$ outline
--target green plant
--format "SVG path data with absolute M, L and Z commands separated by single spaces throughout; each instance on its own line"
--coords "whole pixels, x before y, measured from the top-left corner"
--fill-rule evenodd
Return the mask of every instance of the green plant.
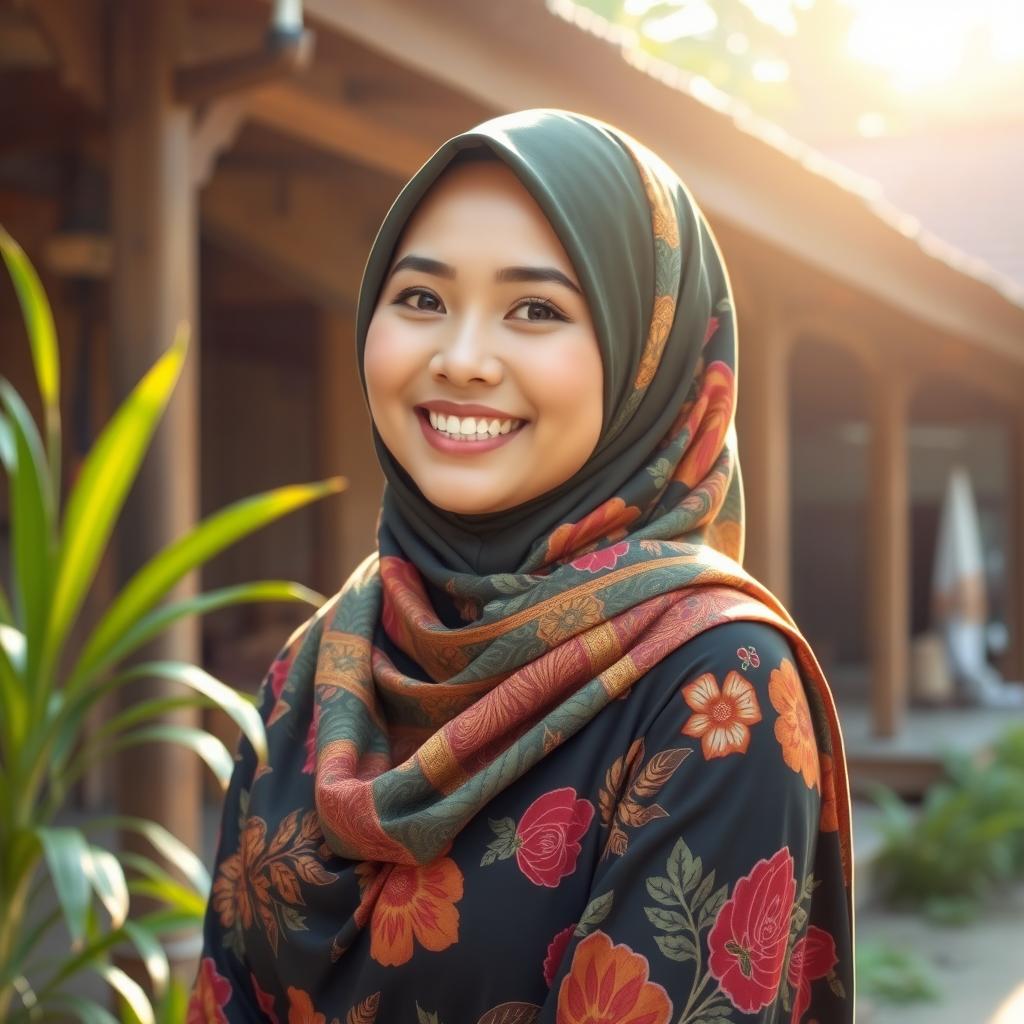
M 974 917 L 996 883 L 1024 872 L 1024 773 L 999 755 L 981 761 L 955 754 L 946 760 L 946 779 L 927 790 L 919 812 L 884 787 L 876 787 L 872 795 L 882 811 L 880 826 L 884 840 L 874 863 L 874 875 L 883 896 L 893 904 L 920 908 L 934 918 L 949 923 L 961 923 Z
M 1006 730 L 993 747 L 993 756 L 995 763 L 1024 773 L 1024 726 L 1015 726 Z
M 168 597 L 178 580 L 236 541 L 293 510 L 343 489 L 343 478 L 277 489 L 239 501 L 212 515 L 151 558 L 117 594 L 83 642 L 73 648 L 68 639 L 138 469 L 175 386 L 188 348 L 185 328 L 117 410 L 90 450 L 62 511 L 61 506 L 61 433 L 59 409 L 59 354 L 51 312 L 36 272 L 14 240 L 0 228 L 0 253 L 9 271 L 23 312 L 44 412 L 42 436 L 22 397 L 0 377 L 0 460 L 9 482 L 11 541 L 10 590 L 0 581 L 0 949 L 0 1020 L 16 1021 L 61 1013 L 91 1023 L 116 1021 L 106 1009 L 68 990 L 68 982 L 81 971 L 97 971 L 118 994 L 138 1021 L 155 1021 L 154 1009 L 142 988 L 111 962 L 116 945 L 130 943 L 143 958 L 156 993 L 180 1004 L 181 992 L 168 984 L 168 963 L 160 937 L 201 919 L 211 880 L 198 857 L 157 823 L 140 819 L 93 820 L 79 829 L 54 824 L 72 785 L 93 762 L 133 744 L 170 739 L 201 755 L 225 787 L 232 769 L 232 756 L 218 739 L 201 730 L 159 720 L 167 711 L 184 707 L 217 707 L 228 713 L 259 753 L 265 752 L 265 733 L 253 702 L 192 664 L 168 659 L 119 669 L 124 659 L 177 620 L 243 602 L 296 601 L 318 606 L 324 597 L 296 583 L 269 579 L 180 599 Z M 91 736 L 84 730 L 87 717 L 101 699 L 147 677 L 180 683 L 180 696 L 145 699 L 113 715 Z M 181 877 L 154 858 L 106 849 L 96 835 L 112 829 L 140 833 Z M 71 938 L 70 954 L 47 960 L 40 941 L 63 921 Z M 59 908 L 42 920 L 30 922 L 29 908 L 48 884 L 53 886 Z M 129 900 L 137 893 L 154 899 L 157 909 L 129 920 Z
M 939 1000 L 940 992 L 933 969 L 924 958 L 910 950 L 879 942 L 858 942 L 856 950 L 856 971 L 858 992 L 862 995 L 872 997 L 881 1002 L 903 1005 L 918 1002 L 933 1002 Z
M 948 760 L 947 771 L 954 784 L 969 795 L 971 804 L 977 816 L 995 819 L 1003 815 L 1009 826 L 1000 843 L 999 855 L 1005 859 L 1004 875 L 1024 876 L 1024 742 L 1024 730 L 1010 729 L 1003 734 L 988 754 L 978 760 L 963 756 L 953 757 Z

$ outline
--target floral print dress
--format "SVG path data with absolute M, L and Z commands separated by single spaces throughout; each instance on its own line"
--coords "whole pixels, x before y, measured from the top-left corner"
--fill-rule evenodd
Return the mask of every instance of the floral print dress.
M 224 811 L 201 961 L 188 1011 L 188 1024 L 270 1021 L 281 1024 L 718 1024 L 783 1021 L 846 1024 L 854 1019 L 848 883 L 850 851 L 842 846 L 829 777 L 832 761 L 820 751 L 794 653 L 785 634 L 766 624 L 738 620 L 708 629 L 680 647 L 492 801 L 459 832 L 444 855 L 420 866 L 351 861 L 332 855 L 318 826 L 311 759 L 313 736 L 295 738 L 296 760 L 254 778 L 254 751 L 244 740 Z M 276 664 L 262 687 L 261 712 L 271 728 L 288 728 L 280 707 L 281 664 Z

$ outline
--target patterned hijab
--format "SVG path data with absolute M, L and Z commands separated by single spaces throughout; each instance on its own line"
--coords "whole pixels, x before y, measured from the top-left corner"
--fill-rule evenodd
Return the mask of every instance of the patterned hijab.
M 429 862 L 447 851 L 453 837 L 487 802 L 644 677 L 659 660 L 705 629 L 732 619 L 764 620 L 787 633 L 798 657 L 822 753 L 833 760 L 832 784 L 844 847 L 849 841 L 848 796 L 841 740 L 831 697 L 813 654 L 784 608 L 742 569 L 743 506 L 734 430 L 736 330 L 728 277 L 716 242 L 694 198 L 670 168 L 635 140 L 606 124 L 566 111 L 543 109 L 497 117 L 444 143 L 406 185 L 387 215 L 368 258 L 359 299 L 356 336 L 361 361 L 369 321 L 403 227 L 431 184 L 462 150 L 484 147 L 512 169 L 548 217 L 574 266 L 591 309 L 604 366 L 604 418 L 599 442 L 589 461 L 562 486 L 510 510 L 467 517 L 431 505 L 374 434 L 387 483 L 378 529 L 378 546 L 330 601 L 294 635 L 281 659 L 288 664 L 285 691 L 315 722 L 315 797 L 320 824 L 329 847 L 344 858 L 409 864 Z

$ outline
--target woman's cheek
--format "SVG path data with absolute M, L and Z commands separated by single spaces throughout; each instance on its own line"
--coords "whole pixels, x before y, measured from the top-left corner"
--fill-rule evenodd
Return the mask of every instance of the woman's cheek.
M 414 344 L 400 325 L 383 318 L 371 320 L 364 352 L 364 371 L 372 402 L 385 402 L 399 397 L 405 384 L 414 372 L 413 364 L 415 355 Z
M 599 430 L 601 420 L 603 397 L 603 369 L 596 343 L 591 337 L 565 339 L 564 343 L 551 346 L 539 358 L 535 358 L 529 368 L 529 378 L 532 384 L 530 397 L 535 407 L 546 412 L 550 422 L 570 423 L 577 431 L 586 423 L 596 422 Z

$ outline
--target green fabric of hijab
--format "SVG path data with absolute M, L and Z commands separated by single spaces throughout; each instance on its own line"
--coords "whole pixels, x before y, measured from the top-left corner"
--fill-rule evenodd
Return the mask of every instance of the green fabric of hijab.
M 445 142 L 410 180 L 390 209 L 372 247 L 364 273 L 357 314 L 358 357 L 361 369 L 367 328 L 400 235 L 414 208 L 445 168 L 463 151 L 483 147 L 513 170 L 551 222 L 576 271 L 588 301 L 601 348 L 604 371 L 603 429 L 591 460 L 560 487 L 510 510 L 474 516 L 450 514 L 428 502 L 374 432 L 376 450 L 387 479 L 383 518 L 406 554 L 439 585 L 448 571 L 481 575 L 513 571 L 538 562 L 534 545 L 562 522 L 575 522 L 621 488 L 646 461 L 673 422 L 693 384 L 711 316 L 717 316 L 715 357 L 733 368 L 735 340 L 732 307 L 725 268 L 703 215 L 681 181 L 653 154 L 610 126 L 574 113 L 543 108 L 498 117 Z M 641 388 L 636 385 L 657 295 L 670 295 L 677 307 L 654 375 Z M 664 216 L 678 223 L 679 246 L 675 248 L 653 235 L 651 202 L 637 163 L 639 156 L 669 210 Z M 738 525 L 742 515 L 737 478 L 729 507 Z M 428 571 L 435 560 L 444 570 Z

